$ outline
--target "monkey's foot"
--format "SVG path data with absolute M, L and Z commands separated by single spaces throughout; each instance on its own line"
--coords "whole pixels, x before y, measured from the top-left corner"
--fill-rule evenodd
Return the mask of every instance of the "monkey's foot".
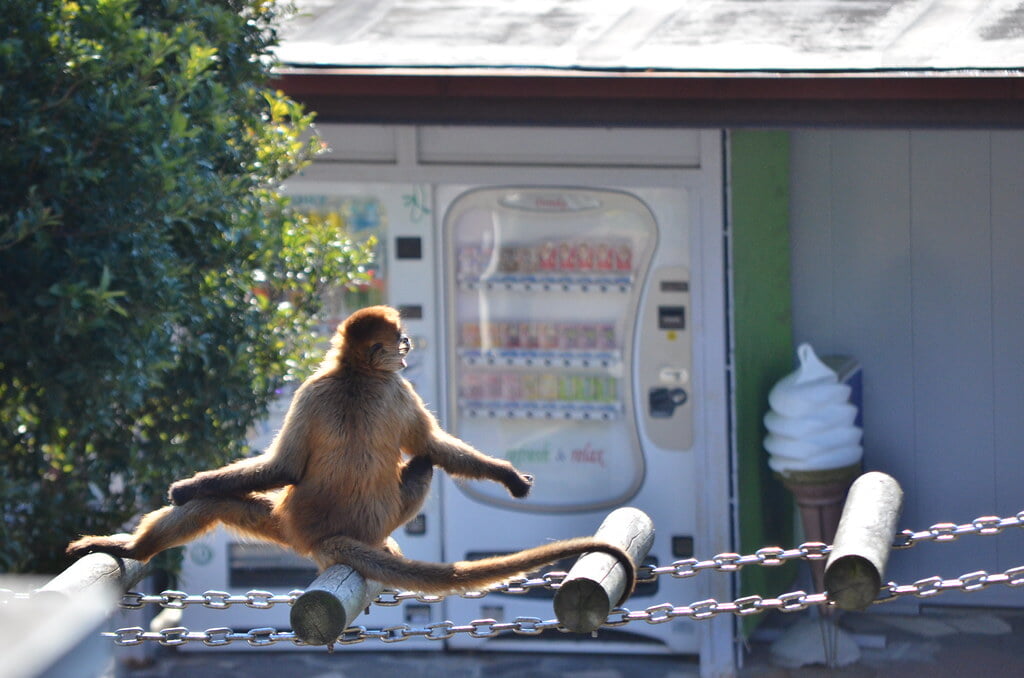
M 89 553 L 96 552 L 106 553 L 117 557 L 128 558 L 132 557 L 132 552 L 128 546 L 132 535 L 124 534 L 105 536 L 85 536 L 69 544 L 66 550 L 66 555 L 75 558 L 79 558 Z

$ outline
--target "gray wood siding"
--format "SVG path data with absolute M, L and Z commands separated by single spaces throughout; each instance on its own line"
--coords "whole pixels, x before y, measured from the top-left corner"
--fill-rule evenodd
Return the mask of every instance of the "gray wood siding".
M 907 491 L 902 526 L 920 529 L 938 521 L 963 522 L 985 514 L 1013 515 L 1024 506 L 1024 133 L 944 131 L 808 131 L 792 133 L 792 232 L 795 340 L 811 342 L 820 353 L 844 353 L 859 358 L 864 370 L 865 469 L 886 471 L 898 479 Z M 1024 564 L 1024 535 L 1017 531 L 998 537 L 967 537 L 952 545 L 926 545 L 893 554 L 889 575 L 902 583 L 937 574 L 948 577 L 979 569 L 994 571 Z M 969 596 L 943 595 L 943 604 L 974 604 L 999 600 L 1004 604 L 1024 605 L 1024 598 L 1005 589 Z

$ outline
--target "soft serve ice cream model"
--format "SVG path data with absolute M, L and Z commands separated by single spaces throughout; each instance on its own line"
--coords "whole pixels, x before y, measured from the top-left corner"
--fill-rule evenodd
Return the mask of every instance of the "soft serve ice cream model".
M 832 543 L 848 488 L 859 473 L 863 450 L 861 446 L 861 429 L 855 425 L 858 410 L 850 401 L 851 387 L 840 382 L 836 373 L 817 356 L 811 346 L 805 343 L 798 347 L 799 367 L 778 382 L 769 393 L 770 411 L 763 417 L 768 433 L 764 440 L 764 446 L 769 455 L 768 465 L 795 496 L 800 511 L 806 538 L 810 541 Z M 823 563 L 815 560 L 811 568 L 818 591 L 822 590 Z

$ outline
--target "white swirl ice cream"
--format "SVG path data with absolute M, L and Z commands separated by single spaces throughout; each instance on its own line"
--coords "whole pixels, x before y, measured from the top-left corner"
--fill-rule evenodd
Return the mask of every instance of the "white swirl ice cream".
M 839 382 L 836 373 L 819 359 L 810 345 L 804 342 L 798 349 L 799 368 L 778 381 L 769 394 L 770 410 L 763 419 L 769 434 L 764 438 L 764 446 L 769 454 L 769 467 L 783 475 L 793 472 L 818 471 L 848 467 L 859 463 L 863 455 L 861 440 L 862 430 L 854 424 L 858 410 L 849 400 L 851 388 Z

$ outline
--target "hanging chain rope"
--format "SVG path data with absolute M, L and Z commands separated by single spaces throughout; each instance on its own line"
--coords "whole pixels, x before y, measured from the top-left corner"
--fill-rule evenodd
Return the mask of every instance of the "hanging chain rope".
M 620 607 L 612 611 L 602 627 L 613 628 L 640 621 L 655 625 L 682 618 L 701 621 L 725 614 L 747 616 L 777 610 L 787 613 L 831 603 L 827 594 L 796 591 L 772 598 L 753 594 L 726 603 L 710 599 L 679 606 L 666 602 L 635 611 Z M 360 625 L 346 629 L 336 642 L 345 645 L 375 639 L 389 644 L 415 638 L 445 640 L 464 633 L 474 638 L 490 638 L 504 632 L 534 636 L 550 630 L 566 632 L 558 620 L 544 620 L 534 617 L 519 617 L 509 623 L 487 618 L 460 625 L 447 620 L 416 628 L 406 623 L 375 630 Z M 820 542 L 807 542 L 795 548 L 766 547 L 748 555 L 724 553 L 707 560 L 683 559 L 664 566 L 640 568 L 638 581 L 649 582 L 666 575 L 676 578 L 689 578 L 706 571 L 733 573 L 747 566 L 776 567 L 795 560 L 813 561 L 827 558 L 832 547 Z M 122 647 L 153 641 L 165 646 L 176 646 L 196 641 L 215 648 L 241 640 L 253 646 L 268 646 L 284 641 L 303 645 L 294 632 L 267 627 L 238 632 L 224 626 L 196 632 L 180 626 L 151 632 L 140 627 L 128 627 L 102 633 Z M 304 592 L 298 589 L 281 595 L 257 590 L 237 595 L 215 590 L 192 596 L 181 591 L 169 590 L 152 596 L 130 591 L 123 596 L 119 606 L 132 610 L 153 604 L 177 610 L 194 604 L 215 610 L 238 605 L 264 610 L 279 604 L 290 605 Z M 882 587 L 874 603 L 888 602 L 908 596 L 925 598 L 951 591 L 976 592 L 994 585 L 1024 586 L 1024 564 L 999 573 L 974 571 L 949 580 L 934 576 L 903 585 L 892 582 Z M 995 536 L 1010 528 L 1024 527 L 1024 510 L 1011 517 L 983 516 L 964 524 L 938 523 L 922 531 L 905 530 L 896 534 L 894 549 L 906 549 L 925 542 L 949 543 L 966 535 Z M 536 589 L 557 590 L 567 575 L 563 572 L 550 572 L 539 577 L 517 580 L 485 590 L 460 594 L 464 598 L 477 599 L 493 593 L 524 594 Z M 382 606 L 395 606 L 409 600 L 430 604 L 444 601 L 444 596 L 408 592 L 384 591 L 372 603 Z M 0 607 L 12 599 L 30 596 L 0 589 Z

